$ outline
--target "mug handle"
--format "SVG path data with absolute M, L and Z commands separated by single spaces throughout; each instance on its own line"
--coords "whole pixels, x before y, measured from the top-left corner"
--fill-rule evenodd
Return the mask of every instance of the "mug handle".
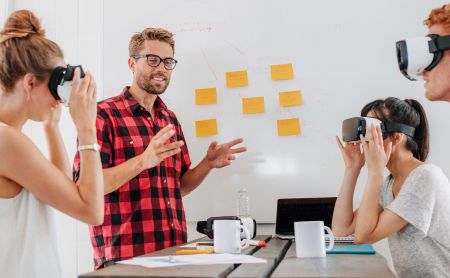
M 249 238 L 250 240 L 250 235 L 249 231 L 247 227 L 243 225 L 240 225 L 240 228 L 242 228 L 244 232 L 245 235 L 245 239 L 240 242 L 242 243 L 244 240 L 244 244 L 245 245 L 240 245 L 240 248 L 241 250 L 246 248 L 250 245 Z
M 334 246 L 334 236 L 331 229 L 329 227 L 325 226 L 324 225 L 324 229 L 327 231 L 327 235 L 324 236 L 328 238 L 329 238 L 329 245 L 326 249 L 326 251 L 330 251 Z

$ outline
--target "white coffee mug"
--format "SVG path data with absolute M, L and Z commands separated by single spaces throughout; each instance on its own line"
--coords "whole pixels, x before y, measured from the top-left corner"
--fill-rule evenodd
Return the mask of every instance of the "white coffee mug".
M 248 230 L 245 226 L 241 225 L 239 220 L 216 220 L 213 222 L 214 244 L 214 253 L 240 253 L 242 249 L 247 248 L 249 244 L 250 235 Z M 240 232 L 242 228 L 245 234 L 245 238 L 241 242 Z
M 301 222 L 295 222 L 294 225 L 295 238 L 296 252 L 296 256 L 300 258 L 311 257 L 326 257 L 326 251 L 331 250 L 334 246 L 334 237 L 332 232 L 330 228 L 324 225 L 323 221 L 303 221 Z M 325 237 L 329 237 L 329 246 L 325 249 Z M 328 235 L 324 235 L 324 229 L 327 231 Z

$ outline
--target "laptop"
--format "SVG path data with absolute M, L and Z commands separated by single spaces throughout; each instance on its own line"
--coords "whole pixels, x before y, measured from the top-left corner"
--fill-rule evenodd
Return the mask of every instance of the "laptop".
M 325 226 L 331 227 L 332 217 L 335 203 L 337 198 L 335 197 L 325 197 L 323 198 L 298 198 L 278 199 L 277 203 L 276 226 L 276 236 L 282 239 L 294 239 L 294 222 L 303 221 L 323 221 Z M 353 236 L 347 237 L 336 237 L 334 241 L 345 242 L 353 242 Z

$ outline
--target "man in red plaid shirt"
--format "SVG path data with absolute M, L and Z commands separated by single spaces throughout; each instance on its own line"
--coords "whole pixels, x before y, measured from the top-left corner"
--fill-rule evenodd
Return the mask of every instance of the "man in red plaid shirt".
M 129 56 L 128 65 L 133 74 L 132 87 L 127 87 L 117 96 L 105 100 L 99 103 L 96 125 L 104 176 L 105 190 L 105 219 L 102 225 L 90 227 L 91 240 L 94 248 L 94 260 L 96 269 L 112 264 L 116 261 L 123 260 L 186 242 L 187 238 L 185 215 L 181 197 L 196 189 L 213 168 L 219 168 L 229 165 L 231 160 L 235 159 L 234 154 L 246 151 L 244 147 L 232 148 L 244 140 L 238 139 L 222 144 L 212 142 L 204 159 L 194 168 L 190 168 L 191 162 L 181 127 L 174 113 L 168 109 L 159 96 L 165 91 L 170 82 L 171 74 L 177 62 L 174 58 L 174 45 L 173 34 L 165 30 L 157 28 L 148 28 L 140 33 L 133 35 L 129 44 Z M 77 152 L 74 164 L 74 178 L 78 179 L 80 168 L 79 154 Z

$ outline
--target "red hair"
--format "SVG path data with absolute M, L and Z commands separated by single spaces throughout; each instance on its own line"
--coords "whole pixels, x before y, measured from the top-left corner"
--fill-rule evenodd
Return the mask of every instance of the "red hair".
M 429 15 L 429 17 L 423 23 L 429 27 L 433 25 L 442 25 L 446 31 L 446 32 L 450 33 L 450 5 L 446 4 L 448 5 L 443 5 L 442 7 L 433 9 Z

